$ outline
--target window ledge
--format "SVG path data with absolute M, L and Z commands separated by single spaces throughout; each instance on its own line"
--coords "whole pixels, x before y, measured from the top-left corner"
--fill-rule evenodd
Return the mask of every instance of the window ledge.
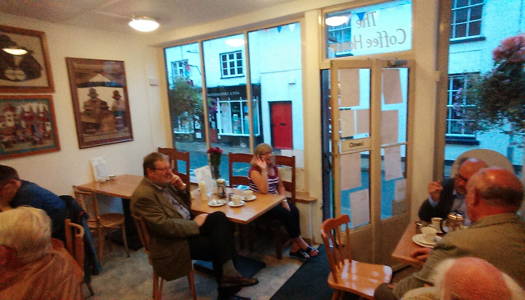
M 446 144 L 450 144 L 467 145 L 478 145 L 481 143 L 474 137 L 464 137 L 450 136 L 446 136 Z
M 468 37 L 464 38 L 452 39 L 449 41 L 449 44 L 453 44 L 466 43 L 468 42 L 483 41 L 487 39 L 483 36 L 476 36 L 474 37 Z
M 245 77 L 245 75 L 244 74 L 241 74 L 237 75 L 225 76 L 223 75 L 222 74 L 221 79 L 230 79 L 234 78 Z

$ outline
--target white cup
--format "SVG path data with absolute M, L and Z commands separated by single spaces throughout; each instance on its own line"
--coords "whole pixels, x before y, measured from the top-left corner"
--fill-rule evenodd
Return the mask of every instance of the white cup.
M 427 226 L 422 228 L 421 229 L 421 233 L 422 231 L 424 241 L 428 243 L 433 243 L 438 231 L 433 227 Z
M 231 198 L 232 203 L 235 205 L 239 205 L 241 203 L 242 197 L 238 195 L 232 195 Z
M 243 193 L 244 197 L 249 198 L 251 198 L 254 194 L 255 193 L 251 190 L 244 190 Z

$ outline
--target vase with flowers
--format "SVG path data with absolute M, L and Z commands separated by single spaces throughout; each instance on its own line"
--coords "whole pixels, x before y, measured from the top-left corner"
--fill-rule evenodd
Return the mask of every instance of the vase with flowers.
M 209 160 L 213 179 L 217 179 L 220 178 L 220 168 L 219 170 L 222 155 L 223 151 L 221 148 L 217 147 L 210 147 L 207 152 L 209 156 Z

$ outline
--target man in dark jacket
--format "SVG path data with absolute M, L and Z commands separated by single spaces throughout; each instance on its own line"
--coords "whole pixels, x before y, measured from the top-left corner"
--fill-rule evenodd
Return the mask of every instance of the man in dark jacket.
M 57 195 L 42 187 L 34 183 L 20 179 L 18 173 L 14 168 L 0 164 L 0 211 L 21 206 L 30 206 L 44 210 L 51 219 L 52 223 L 52 237 L 64 240 L 64 221 L 66 214 L 66 204 Z
M 466 184 L 469 178 L 479 170 L 488 167 L 486 163 L 480 160 L 473 158 L 467 158 L 461 162 L 455 175 L 453 178 L 448 178 L 441 182 L 436 181 L 429 183 L 428 187 L 429 197 L 424 201 L 419 210 L 419 219 L 429 222 L 434 217 L 446 218 L 449 212 L 454 211 L 460 213 L 465 216 L 466 209 L 465 208 L 464 199 L 466 192 Z
M 154 152 L 144 158 L 143 167 L 145 177 L 134 192 L 131 201 L 131 210 L 134 215 L 142 217 L 147 223 L 151 238 L 150 255 L 151 262 L 156 273 L 166 280 L 173 280 L 183 276 L 190 272 L 192 259 L 196 259 L 212 261 L 215 273 L 219 286 L 219 292 L 223 289 L 254 285 L 258 283 L 257 279 L 242 277 L 237 271 L 233 265 L 232 259 L 235 253 L 232 227 L 223 212 L 217 212 L 210 214 L 201 214 L 194 216 L 191 211 L 191 200 L 186 190 L 186 186 L 178 176 L 174 175 L 167 157 L 162 154 Z

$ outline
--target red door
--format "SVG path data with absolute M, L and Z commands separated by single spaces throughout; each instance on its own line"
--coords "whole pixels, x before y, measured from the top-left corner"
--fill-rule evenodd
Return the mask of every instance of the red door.
M 272 142 L 272 146 L 277 149 L 293 149 L 293 139 L 292 110 L 290 101 L 285 102 L 270 102 L 271 126 Z

